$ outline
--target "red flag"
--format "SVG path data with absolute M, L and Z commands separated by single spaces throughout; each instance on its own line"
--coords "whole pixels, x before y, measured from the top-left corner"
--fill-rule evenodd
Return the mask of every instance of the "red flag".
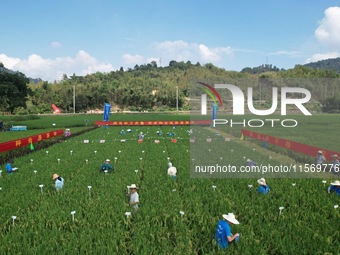
M 139 139 L 138 142 L 138 143 L 142 143 L 143 141 L 143 139 Z
M 176 143 L 177 143 L 177 139 L 172 139 L 171 142 Z

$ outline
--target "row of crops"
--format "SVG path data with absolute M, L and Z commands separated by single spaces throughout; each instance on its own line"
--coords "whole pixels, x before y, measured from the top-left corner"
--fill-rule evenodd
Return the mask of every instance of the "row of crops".
M 1 194 L 0 213 L 1 243 L 0 254 L 196 254 L 221 254 L 214 241 L 214 233 L 218 221 L 224 213 L 233 212 L 241 224 L 232 227 L 232 231 L 241 233 L 241 240 L 227 249 L 229 254 L 337 254 L 340 249 L 339 240 L 339 210 L 334 207 L 339 201 L 339 196 L 326 194 L 328 184 L 324 184 L 321 179 L 289 179 L 266 178 L 271 190 L 270 195 L 264 196 L 256 194 L 256 178 L 209 178 L 198 176 L 191 176 L 190 167 L 202 155 L 192 151 L 194 145 L 189 140 L 198 133 L 200 137 L 214 137 L 210 130 L 201 128 L 193 129 L 193 134 L 189 134 L 189 127 L 134 127 L 132 133 L 121 135 L 119 126 L 118 127 L 100 128 L 57 144 L 45 150 L 36 151 L 27 156 L 16 159 L 14 165 L 19 167 L 19 172 L 12 175 L 2 174 L 0 181 Z M 238 166 L 244 164 L 244 157 L 251 158 L 259 162 L 269 162 L 275 164 L 286 164 L 285 158 L 238 141 L 222 142 L 222 136 L 220 144 L 229 155 L 218 156 L 215 160 L 229 161 Z M 139 187 L 140 203 L 140 210 L 127 219 L 125 213 L 133 210 L 128 204 L 127 186 L 133 183 Z M 99 167 L 106 158 L 112 159 L 116 172 L 112 174 L 100 174 Z M 54 190 L 52 179 L 54 172 L 65 178 L 65 187 L 58 193 Z M 178 169 L 178 178 L 174 180 L 166 175 L 168 160 Z M 213 148 L 215 138 L 212 143 L 201 144 L 201 152 L 207 155 L 216 153 Z M 141 131 L 147 135 L 143 143 L 137 143 L 137 134 Z M 173 143 L 167 133 L 175 131 L 177 142 Z M 162 131 L 163 136 L 157 136 L 156 131 Z M 280 215 L 278 207 L 284 207 Z M 74 212 L 74 221 L 70 212 Z M 158 144 L 153 141 L 160 140 Z

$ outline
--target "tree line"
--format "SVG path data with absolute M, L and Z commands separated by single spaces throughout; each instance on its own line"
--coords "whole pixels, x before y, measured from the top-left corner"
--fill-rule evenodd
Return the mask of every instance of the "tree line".
M 267 107 L 266 102 L 270 104 L 271 100 L 271 87 L 276 86 L 287 86 L 276 81 L 282 79 L 291 81 L 290 85 L 304 87 L 310 90 L 316 103 L 320 109 L 326 112 L 340 111 L 340 92 L 338 82 L 339 75 L 336 71 L 319 69 L 298 65 L 292 69 L 284 70 L 271 65 L 262 65 L 256 68 L 244 68 L 241 72 L 229 71 L 217 67 L 210 63 L 203 65 L 199 63 L 193 64 L 189 61 L 185 62 L 170 61 L 169 66 L 165 67 L 158 67 L 156 62 L 152 60 L 150 64 L 138 65 L 127 70 L 121 69 L 107 73 L 99 72 L 82 76 L 73 75 L 68 77 L 65 73 L 61 81 L 50 82 L 38 80 L 35 84 L 22 73 L 10 71 L 3 66 L 0 66 L 0 111 L 8 111 L 15 114 L 28 114 L 49 113 L 54 112 L 50 104 L 55 104 L 64 112 L 85 112 L 91 109 L 102 109 L 105 103 L 110 103 L 113 110 L 150 111 L 162 111 L 175 110 L 177 106 L 181 110 L 190 110 L 190 96 L 204 92 L 194 86 L 199 81 L 212 84 L 233 82 L 245 91 L 247 87 L 253 87 L 254 92 L 253 97 L 260 102 L 260 107 Z M 310 82 L 313 78 L 328 80 L 327 82 Z M 231 98 L 231 94 L 223 91 L 225 98 Z M 76 108 L 73 109 L 73 96 L 75 96 Z

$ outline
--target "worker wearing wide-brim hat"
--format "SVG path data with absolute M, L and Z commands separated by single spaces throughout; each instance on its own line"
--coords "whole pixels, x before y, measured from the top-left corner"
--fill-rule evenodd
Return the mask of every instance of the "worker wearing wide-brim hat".
M 134 210 L 137 210 L 138 208 L 139 199 L 139 195 L 137 191 L 137 186 L 135 184 L 131 184 L 129 187 L 130 191 L 130 205 L 133 206 Z
M 219 246 L 220 248 L 225 249 L 229 246 L 229 243 L 236 242 L 238 241 L 240 234 L 238 233 L 237 232 L 234 236 L 231 232 L 231 225 L 235 224 L 239 224 L 239 221 L 238 221 L 233 213 L 230 213 L 226 214 L 222 214 L 223 220 L 219 220 L 215 234 L 215 240 Z
M 260 185 L 257 191 L 258 192 L 264 194 L 269 194 L 267 193 L 271 190 L 270 189 L 266 182 L 265 178 L 261 178 L 257 180 L 258 184 Z
M 57 191 L 58 191 L 62 189 L 64 185 L 64 179 L 60 176 L 57 174 L 53 174 L 53 179 L 55 183 L 56 192 Z
M 100 172 L 102 173 L 106 171 L 112 171 L 113 173 L 114 169 L 114 168 L 111 164 L 111 163 L 110 159 L 106 159 L 104 163 L 102 164 L 100 168 Z
M 339 167 L 336 169 L 332 169 L 335 171 L 333 172 L 339 172 L 340 162 L 337 154 L 333 154 L 335 155 L 332 155 L 332 162 L 333 168 L 335 167 Z
M 177 177 L 177 168 L 173 166 L 171 162 L 170 163 L 169 161 L 168 166 L 167 174 L 173 178 L 174 179 L 178 178 Z
M 340 196 L 340 181 L 338 180 L 337 180 L 333 182 L 332 181 L 331 186 L 329 186 L 327 190 L 327 191 L 329 195 L 332 191 L 339 196 Z
M 323 164 L 326 160 L 326 158 L 324 156 L 322 151 L 320 149 L 317 153 L 316 158 L 316 164 Z

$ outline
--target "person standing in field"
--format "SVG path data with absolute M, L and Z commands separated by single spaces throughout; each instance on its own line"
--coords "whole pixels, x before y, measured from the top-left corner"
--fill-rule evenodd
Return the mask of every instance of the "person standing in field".
M 58 191 L 62 189 L 64 185 L 64 179 L 60 176 L 57 174 L 53 174 L 53 179 L 55 183 L 56 192 L 57 191 Z
M 332 163 L 333 167 L 338 166 L 339 167 L 340 166 L 340 162 L 338 158 L 338 155 L 334 154 L 333 156 L 332 154 Z
M 258 179 L 257 181 L 260 186 L 257 191 L 258 193 L 267 194 L 268 194 L 268 193 L 270 190 L 269 186 L 266 183 L 266 182 L 265 178 L 260 178 L 262 179 Z
M 177 174 L 177 170 L 176 167 L 173 166 L 171 162 L 169 162 L 168 165 L 168 169 L 167 174 L 173 178 L 174 179 L 176 179 Z
M 227 214 L 223 214 L 223 219 L 219 221 L 216 229 L 215 236 L 215 240 L 221 249 L 225 249 L 229 247 L 229 243 L 236 242 L 239 240 L 240 234 L 238 233 L 237 232 L 234 236 L 231 232 L 231 225 L 234 224 L 239 224 L 239 223 L 236 219 L 234 214 L 233 213 L 229 213 Z
M 139 141 L 140 140 L 144 139 L 144 136 L 142 132 L 141 131 L 139 135 L 138 136 Z
M 327 190 L 327 191 L 329 195 L 332 191 L 339 196 L 340 196 L 340 181 L 337 180 L 335 181 L 332 183 L 331 182 L 331 186 L 329 186 Z
M 251 167 L 251 168 L 256 166 L 257 165 L 256 162 L 250 159 L 247 159 L 246 162 L 246 166 Z
M 113 166 L 109 163 L 112 162 L 108 159 L 107 158 L 103 164 L 102 164 L 100 168 L 100 172 L 103 173 L 105 171 L 112 171 L 113 173 L 114 169 Z
M 316 156 L 316 164 L 318 165 L 323 164 L 326 160 L 326 158 L 324 156 L 322 151 L 320 150 L 319 150 Z
M 139 199 L 139 195 L 137 191 L 137 186 L 135 184 L 131 184 L 129 187 L 130 191 L 130 204 L 134 209 L 135 211 L 138 210 Z

